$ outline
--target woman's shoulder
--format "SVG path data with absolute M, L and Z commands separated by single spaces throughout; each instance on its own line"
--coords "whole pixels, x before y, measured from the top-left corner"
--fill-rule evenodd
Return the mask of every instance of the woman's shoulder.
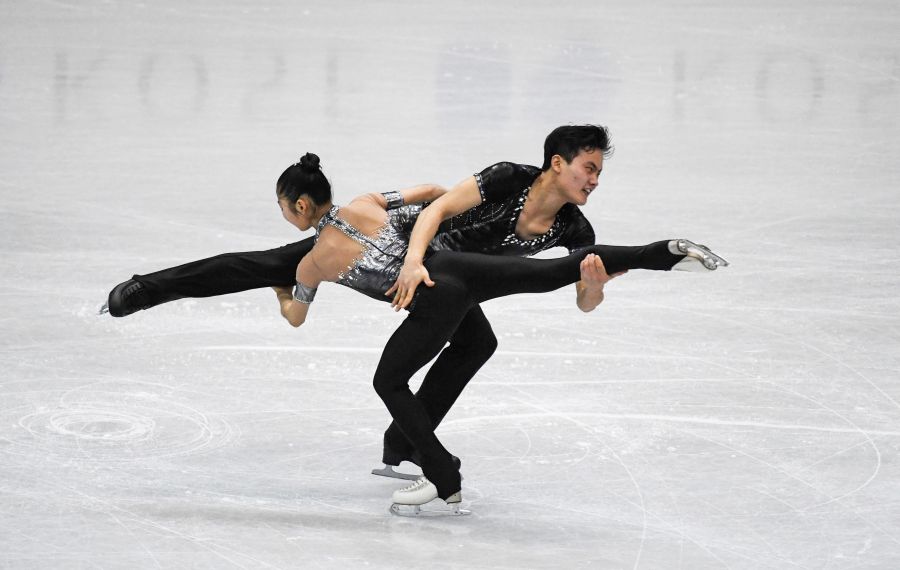
M 384 225 L 387 218 L 387 212 L 375 199 L 367 195 L 363 195 L 352 200 L 347 204 L 339 207 L 337 214 L 339 218 L 357 230 L 367 235 L 371 235 Z
M 352 225 L 357 225 L 357 223 L 363 223 L 372 218 L 385 211 L 383 207 L 379 205 L 372 195 L 365 194 L 355 198 L 345 205 L 341 206 L 337 215 Z

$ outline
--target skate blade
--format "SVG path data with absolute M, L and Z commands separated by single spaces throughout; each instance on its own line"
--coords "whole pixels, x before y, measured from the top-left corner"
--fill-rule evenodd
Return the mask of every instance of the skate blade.
M 671 269 L 674 271 L 705 273 L 710 271 L 699 259 L 690 256 L 686 256 L 676 263 Z
M 394 515 L 411 518 L 424 517 L 439 517 L 466 516 L 471 514 L 471 511 L 460 508 L 459 504 L 451 504 L 445 509 L 424 509 L 419 505 L 408 505 L 393 503 L 390 508 L 390 512 Z
M 422 476 L 420 475 L 403 473 L 394 470 L 392 466 L 385 465 L 385 467 L 380 469 L 373 469 L 371 473 L 374 475 L 392 478 L 414 481 L 418 480 Z
M 679 240 L 680 244 L 684 244 L 684 248 L 679 248 L 687 256 L 674 266 L 673 270 L 698 272 L 702 272 L 706 270 L 713 271 L 720 267 L 725 267 L 729 266 L 729 262 L 720 256 L 714 253 L 707 247 L 690 241 L 690 240 L 683 239 Z
M 103 304 L 98 310 L 97 315 L 101 315 L 108 314 L 109 310 L 108 303 L 103 303 Z

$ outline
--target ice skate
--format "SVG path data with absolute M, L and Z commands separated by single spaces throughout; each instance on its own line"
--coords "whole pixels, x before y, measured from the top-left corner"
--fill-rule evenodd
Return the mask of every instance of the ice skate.
M 392 497 L 393 503 L 390 508 L 391 513 L 398 516 L 414 517 L 423 516 L 455 516 L 467 515 L 471 512 L 460 508 L 461 498 L 461 490 L 455 493 L 447 498 L 445 502 L 449 509 L 422 509 L 423 506 L 438 499 L 438 490 L 426 477 L 420 477 L 416 482 L 408 487 L 395 491 Z
M 685 257 L 673 266 L 671 270 L 700 272 L 716 270 L 719 267 L 725 267 L 730 264 L 722 257 L 714 253 L 704 245 L 697 244 L 685 239 L 677 239 L 669 242 L 668 246 L 671 253 L 678 255 L 684 255 Z
M 146 288 L 143 284 L 133 279 L 129 279 L 113 288 L 109 295 L 108 300 L 100 309 L 99 314 L 104 314 L 108 313 L 114 317 L 124 317 L 140 310 L 143 310 L 153 306 Z
M 413 452 L 411 456 L 403 456 L 385 444 L 383 454 L 383 459 L 384 467 L 373 469 L 371 473 L 375 475 L 406 480 L 415 481 L 422 477 L 422 473 L 414 474 L 397 471 L 393 468 L 398 466 L 405 461 L 420 467 L 420 459 L 417 452 Z M 457 456 L 452 456 L 452 460 L 457 470 L 461 468 L 461 461 Z
M 414 481 L 421 477 L 421 474 L 415 474 L 396 471 L 392 465 L 385 464 L 383 468 L 376 468 L 371 471 L 371 474 L 386 477 Z

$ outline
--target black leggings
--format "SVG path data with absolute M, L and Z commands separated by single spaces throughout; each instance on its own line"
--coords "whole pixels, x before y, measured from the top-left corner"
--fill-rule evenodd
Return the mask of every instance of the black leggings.
M 437 487 L 439 496 L 445 499 L 460 490 L 460 475 L 450 455 L 434 434 L 435 422 L 428 409 L 409 390 L 408 382 L 416 372 L 438 354 L 472 309 L 484 301 L 513 294 L 548 292 L 578 281 L 580 277 L 580 263 L 588 253 L 600 255 L 608 274 L 630 269 L 668 270 L 684 256 L 669 253 L 667 240 L 643 246 L 631 247 L 597 245 L 583 249 L 566 257 L 554 259 L 534 259 L 441 251 L 429 257 L 425 264 L 435 286 L 418 288 L 414 308 L 388 341 L 377 368 L 373 382 L 376 391 L 386 405 L 397 427 L 419 453 L 424 474 Z
M 277 248 L 263 251 L 227 253 L 150 273 L 132 277 L 145 286 L 152 306 L 184 298 L 209 297 L 274 286 L 294 286 L 297 264 L 314 246 L 314 237 Z M 489 323 L 478 305 L 469 310 L 459 324 L 458 330 L 450 336 L 449 342 L 425 377 L 416 396 L 431 420 L 433 429 L 441 422 L 473 376 L 496 350 L 497 340 Z M 401 461 L 410 459 L 414 449 L 396 424 L 392 423 L 384 434 L 384 461 L 396 465 Z
M 183 298 L 216 296 L 260 288 L 276 286 L 293 286 L 296 281 L 296 269 L 299 262 L 312 248 L 315 242 L 313 237 L 267 251 L 228 253 L 192 262 L 144 275 L 134 275 L 133 278 L 143 284 L 148 292 L 152 306 Z

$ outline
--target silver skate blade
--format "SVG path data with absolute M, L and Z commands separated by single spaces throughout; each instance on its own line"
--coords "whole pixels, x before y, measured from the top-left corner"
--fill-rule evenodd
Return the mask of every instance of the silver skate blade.
M 728 261 L 719 255 L 710 250 L 707 246 L 700 244 L 696 245 L 702 250 L 706 257 L 710 259 L 715 262 L 716 266 L 721 267 L 726 267 L 730 265 Z
M 696 272 L 701 272 L 705 273 L 711 270 L 706 268 L 700 260 L 694 257 L 686 256 L 676 263 L 672 268 L 673 271 Z
M 414 481 L 418 480 L 422 476 L 420 475 L 403 473 L 395 471 L 392 466 L 385 465 L 384 468 L 378 469 L 373 469 L 371 473 L 375 475 L 392 478 Z
M 684 239 L 675 240 L 677 245 L 677 249 L 679 253 L 686 255 L 685 259 L 680 261 L 671 269 L 685 271 L 702 271 L 704 270 L 713 271 L 720 267 L 727 267 L 730 263 L 720 256 L 712 252 L 707 246 Z M 695 259 L 703 267 L 698 267 L 690 261 L 691 259 Z M 674 252 L 670 245 L 670 251 Z
M 97 314 L 100 315 L 108 314 L 109 310 L 108 303 L 103 303 L 103 304 L 99 309 Z
M 390 506 L 390 511 L 393 515 L 412 518 L 421 517 L 435 517 L 458 516 L 463 516 L 470 515 L 471 511 L 465 509 L 461 509 L 458 503 L 446 505 L 450 508 L 440 510 L 424 509 L 419 505 L 406 505 L 394 503 Z

